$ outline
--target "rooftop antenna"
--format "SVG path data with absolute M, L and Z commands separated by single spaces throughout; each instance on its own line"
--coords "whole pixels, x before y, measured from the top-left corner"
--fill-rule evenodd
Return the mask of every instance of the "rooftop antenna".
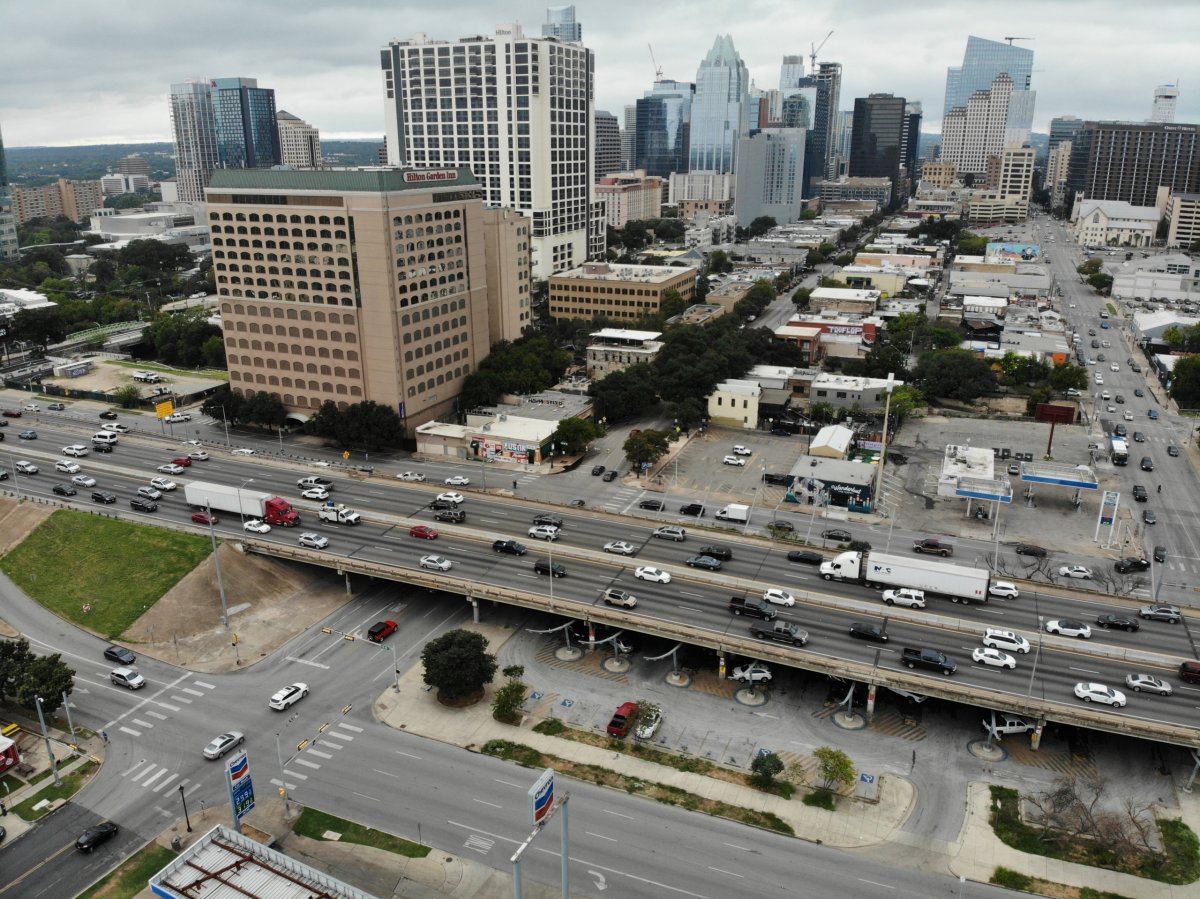
M 834 32 L 832 29 L 821 42 L 819 45 L 811 44 L 810 65 L 810 75 L 816 71 L 816 62 L 817 54 Z

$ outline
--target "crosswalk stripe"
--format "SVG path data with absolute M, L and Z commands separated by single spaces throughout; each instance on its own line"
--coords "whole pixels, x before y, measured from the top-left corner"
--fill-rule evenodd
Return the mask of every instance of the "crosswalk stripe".
M 179 775 L 175 774 L 172 774 L 164 780 L 164 781 L 153 788 L 153 792 L 157 793 L 161 791 L 177 779 Z
M 194 685 L 210 690 L 215 689 L 215 685 L 206 682 L 200 681 L 193 681 Z
M 135 737 L 141 737 L 141 732 L 125 726 L 121 726 L 119 729 L 120 731 Z
M 320 769 L 321 765 L 318 763 L 311 762 L 303 758 L 298 758 L 293 760 L 295 764 L 300 764 L 310 768 L 316 769 Z

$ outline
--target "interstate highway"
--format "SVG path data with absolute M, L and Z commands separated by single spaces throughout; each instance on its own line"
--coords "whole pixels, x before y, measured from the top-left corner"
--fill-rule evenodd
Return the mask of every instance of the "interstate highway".
M 982 669 L 969 663 L 975 636 L 988 626 L 1017 630 L 1036 644 L 1037 618 L 1072 617 L 1091 623 L 1100 611 L 1118 611 L 1131 605 L 1093 595 L 1026 594 L 1020 599 L 965 607 L 934 599 L 926 610 L 891 610 L 881 604 L 877 592 L 859 586 L 824 582 L 812 567 L 786 562 L 786 544 L 743 541 L 735 534 L 691 529 L 685 543 L 651 539 L 652 524 L 575 509 L 555 510 L 566 522 L 560 541 L 552 546 L 524 536 L 535 513 L 545 508 L 516 498 L 492 497 L 464 490 L 468 520 L 465 526 L 436 524 L 442 536 L 434 542 L 408 537 L 408 527 L 416 523 L 434 524 L 427 501 L 447 487 L 394 481 L 394 471 L 362 480 L 314 467 L 285 466 L 259 458 L 233 456 L 211 448 L 213 459 L 195 464 L 173 480 L 205 479 L 255 490 L 296 498 L 296 479 L 313 472 L 328 474 L 335 483 L 333 498 L 361 512 L 369 520 L 356 528 L 315 522 L 315 502 L 298 501 L 305 526 L 330 537 L 329 555 L 395 566 L 397 581 L 416 573 L 419 556 L 438 553 L 456 562 L 446 581 L 460 576 L 495 588 L 550 594 L 549 579 L 533 574 L 532 560 L 550 554 L 567 568 L 568 577 L 553 581 L 554 599 L 578 604 L 581 618 L 596 604 L 604 586 L 618 585 L 640 598 L 638 609 L 624 615 L 631 628 L 653 632 L 658 621 L 716 636 L 747 638 L 747 621 L 728 614 L 724 604 L 732 592 L 757 592 L 767 586 L 782 586 L 798 594 L 801 606 L 780 610 L 782 618 L 797 621 L 813 634 L 808 650 L 790 650 L 799 661 L 807 653 L 872 665 L 875 646 L 850 640 L 845 634 L 850 620 L 889 616 L 892 641 L 877 661 L 882 671 L 897 669 L 898 650 L 904 644 L 933 645 L 959 658 L 960 672 L 954 679 L 1019 698 L 1028 691 L 1031 656 L 1018 657 L 1017 672 Z M 1146 621 L 1140 634 L 1095 630 L 1092 641 L 1045 640 L 1032 696 L 1076 705 L 1069 689 L 1077 680 L 1097 680 L 1119 687 L 1134 668 L 1172 677 L 1168 669 L 1178 658 L 1194 657 L 1190 628 Z M 165 494 L 158 513 L 144 516 L 129 510 L 128 499 L 155 474 L 154 468 L 185 450 L 181 443 L 123 437 L 115 453 L 79 459 L 82 469 L 119 496 L 118 506 L 102 507 L 126 517 L 188 521 L 181 491 Z M 49 498 L 51 485 L 70 477 L 52 470 L 60 446 L 87 440 L 92 423 L 74 426 L 38 421 L 39 441 L 5 445 L 1 451 L 37 462 L 43 473 L 6 483 L 25 493 Z M 1123 714 L 1197 727 L 1200 693 L 1177 683 L 1177 696 L 1164 699 L 1135 695 Z M 710 541 L 731 546 L 735 556 L 719 573 L 692 571 L 682 561 Z M 1163 654 L 1159 666 L 1123 663 L 1095 656 L 1091 645 Z M 492 554 L 488 545 L 494 536 L 512 536 L 530 547 L 524 558 Z M 636 580 L 631 571 L 639 564 L 671 569 L 676 579 L 668 586 Z M 802 590 L 849 601 L 852 610 L 805 605 Z M 640 549 L 632 558 L 599 553 L 604 541 L 624 538 Z M 297 530 L 275 529 L 264 541 L 293 549 Z M 227 515 L 216 529 L 226 538 L 239 536 L 239 521 Z M 937 627 L 938 618 L 969 626 L 967 634 Z M 83 488 L 73 505 L 96 509 Z

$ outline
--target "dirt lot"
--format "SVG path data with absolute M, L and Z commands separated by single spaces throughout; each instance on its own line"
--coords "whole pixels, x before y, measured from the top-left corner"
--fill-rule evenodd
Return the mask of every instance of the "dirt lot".
M 180 394 L 187 394 L 212 387 L 219 382 L 187 372 L 160 371 L 157 365 L 153 369 L 162 375 L 163 379 L 158 385 L 145 384 L 134 381 L 133 376 L 136 367 L 109 360 L 94 360 L 95 367 L 88 374 L 78 377 L 46 378 L 46 382 L 67 389 L 112 393 L 119 389 L 132 385 L 140 388 L 142 396 L 150 397 L 155 386 L 165 386 Z
M 138 652 L 200 672 L 220 672 L 255 663 L 347 602 L 344 581 L 333 572 L 239 552 L 233 544 L 223 544 L 219 553 L 230 615 L 230 631 L 220 624 L 220 602 L 212 556 L 187 575 L 132 625 L 124 637 Z M 0 553 L 7 553 L 55 509 L 0 497 Z M 16 631 L 0 620 L 0 633 L 16 637 Z M 232 646 L 231 632 L 238 634 L 239 646 Z

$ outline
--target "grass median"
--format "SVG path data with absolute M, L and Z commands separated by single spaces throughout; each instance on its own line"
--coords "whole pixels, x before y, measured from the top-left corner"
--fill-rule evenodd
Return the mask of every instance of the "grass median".
M 177 857 L 177 853 L 156 844 L 151 843 L 129 858 L 118 867 L 79 895 L 77 899 L 132 899 L 145 891 L 150 877 L 159 871 Z
M 54 513 L 0 561 L 0 568 L 26 593 L 59 616 L 110 639 L 116 639 L 151 606 L 211 553 L 211 542 L 206 538 L 71 510 L 61 510 Z
M 293 832 L 315 840 L 344 842 L 376 848 L 410 858 L 424 858 L 430 852 L 430 848 L 373 828 L 368 827 L 307 807 L 293 825 Z M 338 837 L 330 837 L 331 832 Z

